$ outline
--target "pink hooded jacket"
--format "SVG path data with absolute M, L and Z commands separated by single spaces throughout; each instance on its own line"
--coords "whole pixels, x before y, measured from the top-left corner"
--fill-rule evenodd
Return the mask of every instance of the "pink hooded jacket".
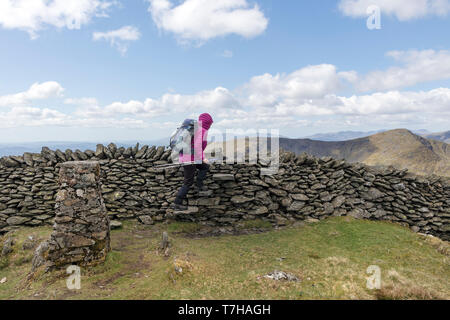
M 194 161 L 197 163 L 202 163 L 204 159 L 204 155 L 203 152 L 206 148 L 207 144 L 207 139 L 208 131 L 213 123 L 212 117 L 208 113 L 204 113 L 199 116 L 198 121 L 198 128 L 194 135 L 194 139 L 192 141 L 192 145 L 194 149 L 194 155 L 186 154 L 180 155 L 179 160 L 182 163 L 190 162 Z

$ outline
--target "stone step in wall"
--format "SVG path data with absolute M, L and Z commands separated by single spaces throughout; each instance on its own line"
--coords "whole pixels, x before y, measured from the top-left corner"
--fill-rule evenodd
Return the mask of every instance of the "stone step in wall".
M 198 197 L 193 187 L 188 197 L 189 212 L 181 215 L 176 215 L 177 219 L 215 225 L 230 224 L 240 220 L 260 218 L 279 224 L 310 218 L 323 219 L 329 216 L 349 215 L 363 218 L 395 221 L 409 226 L 416 231 L 434 234 L 449 240 L 450 198 L 450 184 L 447 179 L 436 177 L 419 177 L 402 170 L 390 168 L 378 169 L 329 158 L 319 159 L 306 155 L 296 156 L 291 153 L 282 153 L 279 172 L 272 176 L 261 176 L 260 169 L 265 166 L 258 164 L 212 165 L 206 183 L 211 192 Z M 5 157 L 0 159 L 0 232 L 5 232 L 21 225 L 53 224 L 55 199 L 57 190 L 58 164 L 66 161 L 99 160 L 101 167 L 102 192 L 109 215 L 114 219 L 137 218 L 141 223 L 150 224 L 175 216 L 170 206 L 183 180 L 182 168 L 159 170 L 154 167 L 168 162 L 170 153 L 162 147 L 137 146 L 128 148 L 117 148 L 113 143 L 107 146 L 99 145 L 95 151 L 53 151 L 44 147 L 40 154 L 25 154 L 20 157 Z

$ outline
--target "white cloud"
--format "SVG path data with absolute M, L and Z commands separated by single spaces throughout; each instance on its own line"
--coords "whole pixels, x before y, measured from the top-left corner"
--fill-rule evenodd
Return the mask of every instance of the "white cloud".
M 274 103 L 271 107 L 255 107 L 237 112 L 233 110 L 215 114 L 221 118 L 215 125 L 222 128 L 267 128 L 290 129 L 315 126 L 328 127 L 332 125 L 338 128 L 344 128 L 360 126 L 378 126 L 384 128 L 391 126 L 406 126 L 413 123 L 432 127 L 434 122 L 439 122 L 450 125 L 450 88 L 439 88 L 430 91 L 408 92 L 393 91 L 360 96 L 356 95 L 348 97 L 332 94 L 316 99 L 299 99 L 295 101 Z
M 116 30 L 104 32 L 93 32 L 93 40 L 96 41 L 105 40 L 109 42 L 111 46 L 115 47 L 123 56 L 127 52 L 130 42 L 139 40 L 141 36 L 140 32 L 136 27 L 132 26 L 125 26 Z
M 42 83 L 35 83 L 26 91 L 10 95 L 0 96 L 0 107 L 4 107 L 23 106 L 28 104 L 32 101 L 37 100 L 49 99 L 49 98 L 62 96 L 64 90 L 60 84 L 54 81 L 49 81 Z
M 98 102 L 96 98 L 91 98 L 93 97 L 89 98 L 69 98 L 64 100 L 64 103 L 70 105 L 83 106 L 87 107 L 92 106 L 97 106 L 98 104 Z
M 296 103 L 301 100 L 321 97 L 329 93 L 336 92 L 341 85 L 340 80 L 340 75 L 338 74 L 335 66 L 327 64 L 308 66 L 295 71 L 289 74 L 277 74 L 274 76 L 269 74 L 253 77 L 244 87 L 246 103 L 251 106 L 270 107 L 280 103 Z
M 39 119 L 49 118 L 55 119 L 64 117 L 64 114 L 56 110 L 54 110 L 46 108 L 43 109 L 31 107 L 14 107 L 9 113 L 10 115 L 18 117 L 30 118 Z
M 279 129 L 305 126 L 309 124 L 309 121 L 302 119 L 298 119 L 294 117 L 290 116 L 278 116 L 271 114 L 261 114 L 253 112 L 249 112 L 245 117 L 240 117 L 236 118 L 226 117 L 216 123 L 215 127 L 222 129 L 240 129 L 244 131 L 254 129 Z
M 169 94 L 164 94 L 160 99 L 153 99 L 149 98 L 143 101 L 131 100 L 127 102 L 115 102 L 103 107 L 95 105 L 88 106 L 84 105 L 76 111 L 76 115 L 87 117 L 107 117 L 125 115 L 149 118 L 165 115 L 169 115 L 177 113 L 184 113 L 201 109 L 210 111 L 214 110 L 240 108 L 240 106 L 236 97 L 227 89 L 219 87 L 213 90 L 203 91 L 193 95 Z
M 106 16 L 106 10 L 113 5 L 114 1 L 97 0 L 0 0 L 0 25 L 7 29 L 17 29 L 27 31 L 32 38 L 36 38 L 40 30 L 47 26 L 51 26 L 59 28 L 76 29 L 80 29 L 82 25 L 87 24 L 94 17 L 102 17 Z
M 145 128 L 150 125 L 141 119 L 125 118 L 117 118 L 109 117 L 105 118 L 85 117 L 77 117 L 76 115 L 66 114 L 54 109 L 30 107 L 15 107 L 7 112 L 0 112 L 0 128 L 29 127 L 40 127 L 49 126 L 72 127 L 101 128 Z
M 394 91 L 383 93 L 375 93 L 370 95 L 345 97 L 336 97 L 338 101 L 334 110 L 336 114 L 359 115 L 387 115 L 417 113 L 443 115 L 441 114 L 450 113 L 450 88 L 439 88 L 428 91 L 421 91 L 417 92 L 411 91 L 404 92 Z
M 348 97 L 331 94 L 315 99 L 299 99 L 295 101 L 281 101 L 272 105 L 271 108 L 255 108 L 256 114 L 266 115 L 271 114 L 274 116 L 297 116 L 301 117 L 330 116 L 342 115 L 349 116 L 362 116 L 375 117 L 379 115 L 388 115 L 417 113 L 432 114 L 439 117 L 446 113 L 450 113 L 450 88 L 439 88 L 428 91 L 392 91 L 381 93 L 380 92 L 367 95 L 355 95 Z
M 76 127 L 97 128 L 127 128 L 134 129 L 145 128 L 149 127 L 149 124 L 141 119 L 127 118 L 129 117 L 123 118 L 78 118 L 73 117 L 64 123 L 64 126 Z
M 344 15 L 357 18 L 362 17 L 367 17 L 367 8 L 373 4 L 381 8 L 381 13 L 386 15 L 395 16 L 398 20 L 403 21 L 431 16 L 447 16 L 450 12 L 450 0 L 341 0 L 339 4 L 339 9 Z
M 170 112 L 177 111 L 192 111 L 201 108 L 211 111 L 214 110 L 240 108 L 240 105 L 234 94 L 228 89 L 222 87 L 218 87 L 213 90 L 202 91 L 193 95 L 165 94 L 157 103 L 162 108 Z M 176 108 L 171 110 L 170 108 Z
M 0 112 L 0 128 L 6 128 L 26 126 L 42 126 L 59 125 L 63 123 L 67 118 L 67 116 L 59 111 L 46 108 L 42 109 L 33 107 L 14 107 L 9 112 Z
M 450 79 L 450 52 L 445 50 L 437 51 L 429 50 L 418 51 L 414 50 L 408 51 L 391 51 L 386 54 L 404 65 L 400 67 L 392 67 L 384 71 L 374 71 L 361 78 L 357 78 L 351 79 L 360 91 L 364 91 L 381 90 L 379 91 L 394 89 L 411 86 L 420 83 L 438 80 Z
M 245 0 L 185 0 L 181 3 L 175 6 L 171 0 L 148 0 L 150 5 L 148 9 L 152 16 L 153 20 L 159 29 L 173 33 L 182 41 L 198 41 L 201 43 L 210 39 L 232 34 L 236 34 L 247 38 L 251 38 L 262 34 L 266 29 L 268 24 L 268 20 L 260 9 L 256 4 L 252 6 Z
M 409 119 L 428 119 L 428 124 L 435 119 L 439 119 L 445 115 L 450 120 L 450 88 L 440 88 L 428 91 L 399 91 L 377 92 L 367 95 L 342 96 L 338 93 L 343 87 L 343 80 L 353 82 L 357 86 L 368 85 L 353 71 L 337 72 L 337 68 L 332 65 L 316 65 L 306 67 L 295 71 L 289 74 L 277 75 L 266 74 L 254 77 L 239 91 L 241 104 L 250 109 L 240 114 L 228 111 L 222 115 L 223 119 L 219 124 L 224 125 L 262 124 L 270 119 L 281 127 L 289 126 L 294 127 L 297 120 L 310 120 L 309 124 L 313 125 L 315 121 L 326 119 L 341 119 L 343 126 L 347 123 L 361 123 L 364 119 L 367 123 L 380 120 L 380 124 L 399 123 L 405 122 Z M 444 62 L 447 52 L 441 52 L 425 51 L 423 52 L 392 52 L 388 54 L 404 62 L 408 65 L 395 74 L 399 77 L 395 83 L 399 86 L 412 85 L 407 81 L 429 81 L 448 77 Z M 382 74 L 374 84 L 386 82 L 386 86 L 390 87 L 394 81 L 389 82 L 387 74 Z M 373 75 L 369 74 L 365 79 L 373 79 Z M 437 72 L 441 72 L 440 76 L 436 76 Z

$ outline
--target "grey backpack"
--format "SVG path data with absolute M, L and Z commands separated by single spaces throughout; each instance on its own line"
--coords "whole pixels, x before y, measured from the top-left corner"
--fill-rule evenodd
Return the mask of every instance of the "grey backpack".
M 190 150 L 191 154 L 195 153 L 194 152 L 192 144 L 192 140 L 194 136 L 194 130 L 197 125 L 197 121 L 192 119 L 185 119 L 182 124 L 172 135 L 170 139 L 169 147 L 172 151 L 172 155 L 182 155 L 183 151 Z

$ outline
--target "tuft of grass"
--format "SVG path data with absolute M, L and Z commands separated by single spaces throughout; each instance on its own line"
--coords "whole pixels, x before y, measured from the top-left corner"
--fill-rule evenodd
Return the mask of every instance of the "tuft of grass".
M 33 254 L 29 254 L 27 255 L 21 255 L 14 260 L 14 265 L 19 266 L 23 265 L 24 264 L 32 262 Z
M 421 286 L 416 284 L 404 277 L 394 270 L 390 270 L 387 277 L 388 279 L 388 283 L 384 285 L 381 289 L 377 290 L 375 294 L 377 299 L 382 300 L 440 300 L 445 299 L 444 295 L 431 288 L 425 286 Z
M 331 267 L 335 267 L 340 265 L 344 265 L 349 262 L 347 258 L 343 257 L 337 257 L 333 256 L 325 259 L 325 260 Z
M 175 258 L 174 261 L 173 265 L 170 265 L 169 269 L 167 272 L 169 279 L 175 283 L 178 279 L 182 279 L 183 277 L 187 277 L 192 273 L 194 269 L 194 265 L 188 260 L 190 259 L 182 258 Z
M 433 236 L 427 235 L 425 235 L 425 241 L 431 245 L 432 247 L 436 248 L 437 251 L 446 256 L 450 256 L 450 245 L 449 243 L 438 238 Z
M 441 300 L 446 299 L 442 295 L 432 290 L 417 286 L 413 285 L 414 286 L 392 285 L 392 284 L 384 287 L 376 291 L 376 295 L 377 299 L 382 300 Z
M 311 252 L 313 253 L 308 253 L 308 257 L 312 259 L 319 259 L 321 258 L 317 253 Z
M 254 220 L 246 220 L 242 222 L 240 222 L 237 226 L 237 228 L 242 230 L 251 229 L 259 229 L 268 230 L 273 228 L 272 224 L 268 221 L 267 221 L 260 219 L 256 219 Z
M 168 224 L 166 228 L 168 232 L 177 233 L 194 233 L 199 231 L 202 227 L 202 226 L 196 223 L 190 222 L 172 222 Z
M 0 270 L 4 269 L 4 268 L 8 267 L 9 263 L 9 259 L 6 257 L 0 257 Z

